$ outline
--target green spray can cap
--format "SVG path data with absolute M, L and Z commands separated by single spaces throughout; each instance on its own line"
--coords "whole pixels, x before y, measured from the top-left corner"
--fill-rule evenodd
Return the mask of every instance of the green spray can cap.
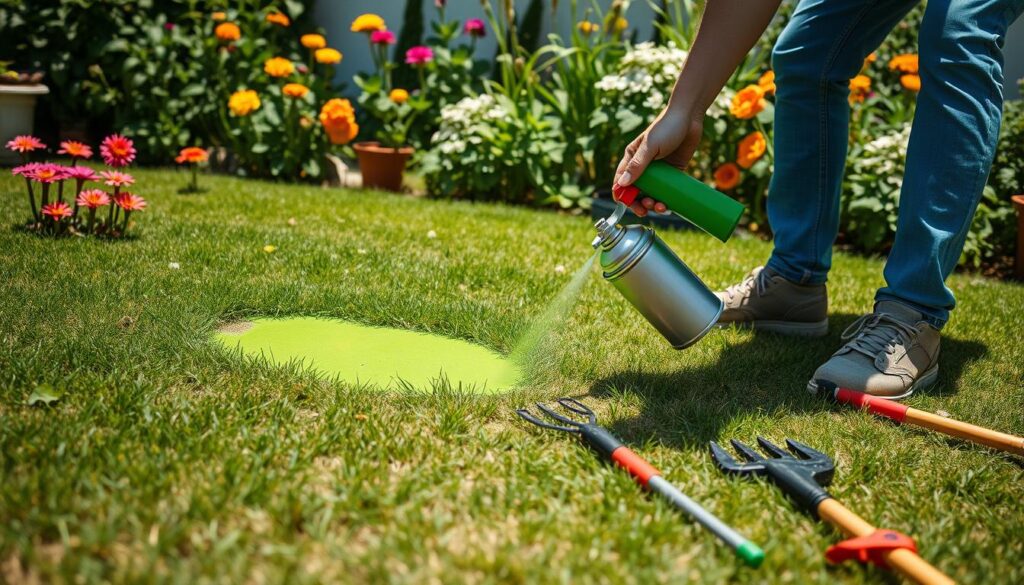
M 667 208 L 723 242 L 730 238 L 744 211 L 744 206 L 740 203 L 676 168 L 662 161 L 656 161 L 651 163 L 635 182 L 633 186 L 615 189 L 616 196 L 623 204 L 630 205 L 637 199 L 640 191 L 653 198 L 664 203 Z

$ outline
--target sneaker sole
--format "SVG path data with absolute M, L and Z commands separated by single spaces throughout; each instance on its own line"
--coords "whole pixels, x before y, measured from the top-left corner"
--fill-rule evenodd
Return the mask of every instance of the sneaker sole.
M 930 368 L 902 394 L 893 396 L 871 395 L 888 400 L 898 401 L 906 398 L 910 396 L 917 390 L 923 390 L 933 385 L 937 381 L 938 371 L 938 365 L 937 363 Z M 807 391 L 816 395 L 819 390 L 815 380 L 811 379 L 807 385 Z
M 791 336 L 810 337 L 821 337 L 828 334 L 828 319 L 817 322 L 797 322 L 770 320 L 725 322 L 716 324 L 720 328 L 726 328 L 734 326 L 740 329 L 751 329 Z

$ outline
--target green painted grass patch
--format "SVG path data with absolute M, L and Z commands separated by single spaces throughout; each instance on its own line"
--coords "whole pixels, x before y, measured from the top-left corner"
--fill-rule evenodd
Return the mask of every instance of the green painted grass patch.
M 250 322 L 231 324 L 218 330 L 215 338 L 229 348 L 240 348 L 245 355 L 264 359 L 278 365 L 299 362 L 321 374 L 347 382 L 382 389 L 405 389 L 428 390 L 445 380 L 449 386 L 470 393 L 492 393 L 513 387 L 519 378 L 519 369 L 510 361 L 495 352 L 470 342 L 418 332 L 392 328 L 372 327 L 349 322 L 311 317 L 279 319 L 257 319 Z

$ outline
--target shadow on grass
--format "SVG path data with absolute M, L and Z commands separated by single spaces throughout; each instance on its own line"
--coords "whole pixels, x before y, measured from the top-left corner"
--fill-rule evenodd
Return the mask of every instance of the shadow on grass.
M 612 431 L 629 442 L 653 440 L 675 448 L 704 448 L 709 440 L 718 439 L 722 429 L 736 420 L 749 415 L 796 414 L 828 411 L 839 407 L 806 392 L 806 385 L 814 370 L 842 345 L 841 332 L 860 315 L 841 314 L 831 316 L 830 334 L 826 337 L 814 339 L 787 337 L 756 331 L 746 342 L 725 347 L 713 365 L 696 368 L 687 368 L 671 373 L 660 372 L 624 371 L 594 382 L 589 392 L 592 396 L 622 395 L 642 403 L 639 417 L 622 421 L 612 426 Z M 976 341 L 945 337 L 942 342 L 938 383 L 920 394 L 928 395 L 952 392 L 965 367 L 988 354 L 988 347 Z

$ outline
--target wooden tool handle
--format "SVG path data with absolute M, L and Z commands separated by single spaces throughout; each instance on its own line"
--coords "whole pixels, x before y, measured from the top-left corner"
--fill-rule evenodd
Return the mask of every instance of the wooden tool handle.
M 955 582 L 912 551 L 907 549 L 897 549 L 885 553 L 884 558 L 889 566 L 909 579 L 925 585 L 953 585 Z M 842 530 L 849 537 L 867 536 L 877 531 L 875 527 L 851 511 L 834 499 L 829 498 L 821 502 L 817 509 L 819 517 Z
M 906 422 L 1005 451 L 1024 456 L 1024 438 L 988 429 L 967 423 L 943 417 L 914 408 L 908 408 L 905 415 Z

